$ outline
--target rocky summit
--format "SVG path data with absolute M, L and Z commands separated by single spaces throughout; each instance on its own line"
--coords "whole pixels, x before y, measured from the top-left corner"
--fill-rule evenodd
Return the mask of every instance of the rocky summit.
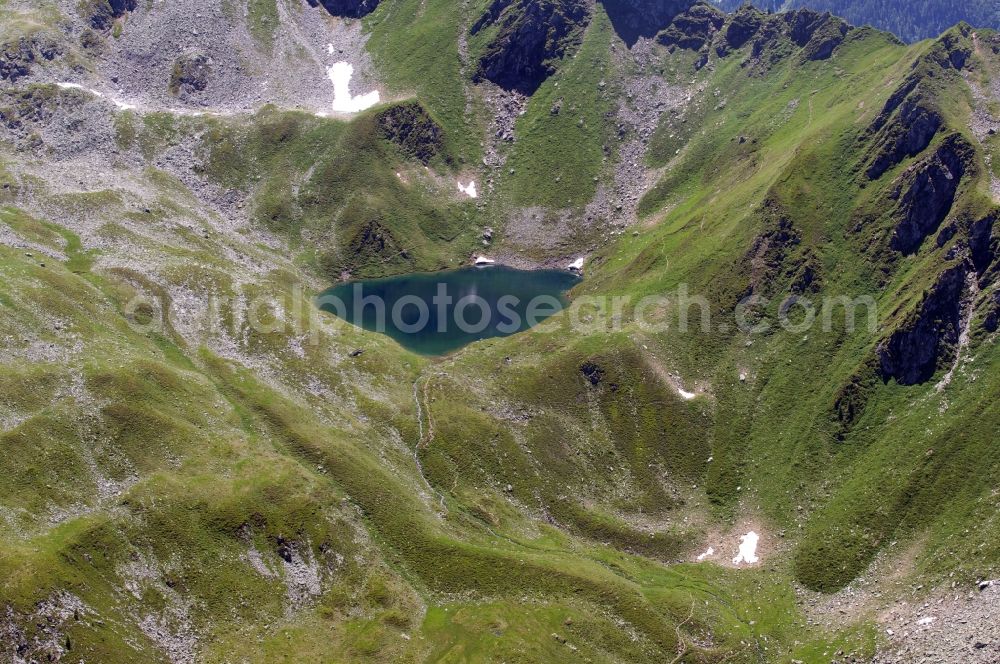
M 992 3 L 806 0 L 717 3 L 671 0 L 0 0 L 0 663 L 67 662 L 982 662 L 1000 662 L 1000 20 Z

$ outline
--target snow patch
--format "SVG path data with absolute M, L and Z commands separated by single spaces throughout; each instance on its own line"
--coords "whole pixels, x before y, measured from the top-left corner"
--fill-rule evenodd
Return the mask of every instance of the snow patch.
M 738 554 L 733 560 L 733 565 L 738 565 L 742 563 L 754 564 L 760 561 L 756 553 L 759 537 L 755 532 L 752 531 L 741 537 L 741 541 Z
M 349 85 L 354 72 L 353 66 L 347 61 L 336 63 L 326 70 L 333 85 L 334 91 L 334 98 L 332 106 L 335 112 L 348 113 L 356 113 L 367 109 L 379 103 L 381 94 L 376 90 L 363 95 L 351 96 Z
M 65 89 L 70 89 L 84 91 L 88 92 L 96 96 L 101 97 L 104 95 L 99 92 L 89 89 L 80 84 L 67 82 L 57 82 L 56 84 L 58 88 Z
M 567 266 L 568 270 L 576 272 L 581 272 L 583 268 L 585 263 L 585 257 L 580 257 Z
M 479 255 L 481 256 L 476 256 L 473 262 L 475 266 L 482 266 L 493 265 L 497 262 L 495 260 Z
M 697 556 L 697 561 L 702 561 L 707 558 L 714 555 L 715 551 L 713 547 L 709 547 L 705 552 Z
M 476 182 L 473 180 L 467 185 L 463 185 L 463 183 L 459 180 L 457 184 L 458 188 L 461 192 L 465 194 L 469 197 L 474 199 L 478 198 L 478 194 Z
M 695 398 L 696 394 L 685 390 L 679 387 L 677 389 L 678 393 L 683 399 L 687 400 L 691 400 Z

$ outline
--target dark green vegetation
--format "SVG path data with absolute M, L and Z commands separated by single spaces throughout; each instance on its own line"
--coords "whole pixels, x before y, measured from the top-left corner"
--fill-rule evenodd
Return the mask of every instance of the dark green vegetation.
M 562 310 L 566 303 L 564 295 L 579 279 L 567 271 L 524 271 L 501 267 L 473 267 L 453 271 L 411 275 L 361 282 L 348 282 L 325 291 L 317 301 L 320 308 L 365 329 L 386 334 L 411 351 L 426 355 L 444 355 L 479 340 L 515 334 L 534 326 Z
M 937 36 L 962 20 L 978 28 L 1000 28 L 1000 7 L 992 0 L 969 0 L 965 2 L 954 2 L 943 0 L 751 0 L 754 6 L 770 11 L 783 11 L 802 8 L 831 12 L 857 26 L 870 25 L 893 33 L 906 42 L 913 42 Z M 728 11 L 732 11 L 745 4 L 745 0 L 717 0 L 717 4 Z
M 646 57 L 634 58 L 620 38 L 631 3 L 594 5 L 561 55 L 542 59 L 545 75 L 517 118 L 502 168 L 483 168 L 492 112 L 473 78 L 495 39 L 523 24 L 515 1 L 475 35 L 471 29 L 492 3 L 385 0 L 364 19 L 390 102 L 344 122 L 270 107 L 245 118 L 120 112 L 80 91 L 27 81 L 0 92 L 0 442 L 0 651 L 4 657 L 98 661 L 546 661 L 827 662 L 838 652 L 866 659 L 885 638 L 876 605 L 855 605 L 834 624 L 808 606 L 858 580 L 879 558 L 900 577 L 907 601 L 919 605 L 942 586 L 964 595 L 977 579 L 1000 577 L 998 285 L 997 136 L 1000 37 L 962 25 L 916 46 L 809 11 L 770 16 L 747 9 L 724 19 L 703 4 L 640 29 L 656 36 Z M 458 266 L 490 237 L 497 256 L 522 213 L 545 231 L 576 221 L 624 159 L 616 114 L 643 76 L 659 80 L 643 94 L 673 96 L 649 134 L 643 172 L 651 182 L 626 233 L 606 233 L 617 217 L 528 248 L 525 253 L 554 261 L 588 252 L 587 277 L 569 293 L 574 306 L 518 336 L 487 339 L 435 360 L 313 310 L 314 296 L 343 275 L 378 277 Z M 847 296 L 812 327 L 783 330 L 777 320 L 790 293 L 792 323 L 801 322 L 802 301 Z M 738 570 L 729 566 L 740 534 L 760 533 L 762 564 Z M 78 139 L 98 112 L 107 113 L 108 157 Z M 252 325 L 242 305 L 261 294 L 287 306 Z M 661 293 L 673 299 L 646 313 L 669 330 L 639 326 L 635 302 Z M 208 294 L 219 295 L 216 327 L 199 325 L 198 304 Z M 586 296 L 628 297 L 616 314 L 603 319 Z M 485 195 L 476 202 L 458 195 L 454 181 L 474 173 Z M 695 331 L 680 331 L 683 292 L 707 300 L 687 311 Z M 769 327 L 752 334 L 736 330 L 738 314 Z M 81 183 L 80 167 L 111 173 Z M 716 557 L 694 562 L 711 545 Z

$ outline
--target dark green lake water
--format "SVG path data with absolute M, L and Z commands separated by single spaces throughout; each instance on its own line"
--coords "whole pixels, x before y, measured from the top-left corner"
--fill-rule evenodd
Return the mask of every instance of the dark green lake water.
M 317 299 L 320 308 L 364 329 L 388 335 L 405 348 L 423 355 L 444 355 L 479 340 L 510 335 L 526 330 L 563 309 L 568 304 L 564 294 L 581 280 L 571 272 L 552 270 L 524 271 L 506 267 L 473 267 L 444 272 L 408 275 L 382 279 L 344 283 L 326 291 Z

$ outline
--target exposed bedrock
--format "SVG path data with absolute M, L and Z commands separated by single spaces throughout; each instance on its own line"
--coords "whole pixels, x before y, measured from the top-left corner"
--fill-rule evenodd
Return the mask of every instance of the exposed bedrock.
M 138 5 L 138 0 L 84 0 L 79 6 L 82 14 L 89 24 L 96 30 L 110 30 L 116 20 L 122 17 L 128 12 L 135 10 Z
M 627 45 L 632 46 L 641 38 L 650 38 L 655 36 L 672 22 L 676 16 L 692 7 L 695 3 L 691 0 L 601 0 L 604 7 L 617 33 Z
M 914 254 L 930 234 L 936 231 L 951 210 L 960 184 L 973 163 L 975 150 L 961 135 L 956 133 L 946 138 L 932 155 L 909 167 L 900 177 L 890 196 L 898 202 L 893 216 L 897 221 L 890 243 L 891 248 L 906 255 Z
M 887 339 L 878 348 L 880 372 L 884 382 L 894 379 L 901 385 L 916 385 L 929 381 L 940 366 L 954 358 L 961 331 L 962 319 L 962 300 L 969 266 L 964 262 L 944 271 L 935 284 L 924 296 L 922 301 L 906 321 Z
M 374 11 L 379 5 L 379 0 L 308 0 L 310 6 L 321 6 L 328 11 L 331 15 L 345 17 L 359 18 L 367 15 Z
M 726 16 L 722 11 L 712 6 L 703 3 L 699 3 L 674 17 L 669 26 L 657 35 L 657 41 L 666 47 L 698 51 L 711 42 L 714 36 L 725 24 Z
M 530 95 L 554 72 L 558 61 L 578 47 L 591 17 L 589 6 L 584 0 L 494 0 L 484 14 L 472 27 L 472 33 L 477 34 L 489 26 L 496 26 L 498 31 L 481 56 L 475 76 L 476 81 L 489 80 L 506 89 Z

